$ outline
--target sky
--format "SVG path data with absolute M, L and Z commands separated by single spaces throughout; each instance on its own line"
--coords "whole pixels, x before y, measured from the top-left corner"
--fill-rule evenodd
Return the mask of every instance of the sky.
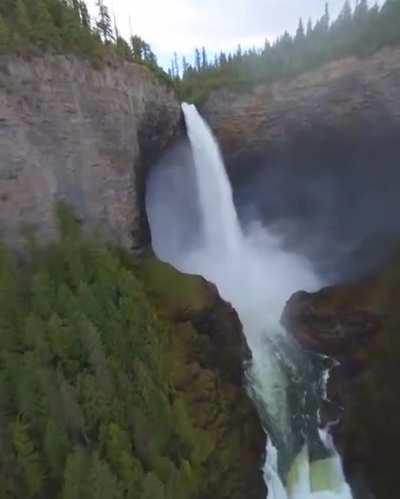
M 310 17 L 316 21 L 323 13 L 326 0 L 104 0 L 116 18 L 119 29 L 125 37 L 129 38 L 131 32 L 140 36 L 152 46 L 153 51 L 157 54 L 159 63 L 167 69 L 175 51 L 181 56 L 185 55 L 190 61 L 195 48 L 205 46 L 210 53 L 235 50 L 239 43 L 245 48 L 262 46 L 266 38 L 272 41 L 286 30 L 293 33 L 296 29 L 300 16 L 306 21 Z M 336 17 L 345 0 L 329 0 L 329 4 L 332 18 Z M 96 0 L 87 0 L 93 14 Z

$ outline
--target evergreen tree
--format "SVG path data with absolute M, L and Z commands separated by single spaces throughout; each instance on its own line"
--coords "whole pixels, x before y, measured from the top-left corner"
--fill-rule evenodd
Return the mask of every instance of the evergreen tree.
M 103 40 L 106 44 L 111 42 L 113 39 L 113 32 L 112 23 L 108 8 L 103 2 L 103 0 L 97 0 L 97 5 L 99 10 L 98 19 L 96 25 L 101 35 Z
M 178 59 L 178 55 L 176 51 L 174 54 L 173 64 L 174 66 L 174 70 L 175 78 L 178 79 L 179 79 L 180 75 L 180 69 Z
M 42 489 L 45 476 L 45 470 L 40 462 L 39 455 L 35 448 L 29 433 L 29 425 L 19 416 L 12 425 L 13 442 L 19 466 L 22 468 L 25 488 L 25 497 L 30 498 L 36 497 Z
M 203 70 L 207 69 L 208 65 L 207 53 L 205 47 L 202 47 L 202 55 L 201 66 Z
M 131 45 L 132 49 L 133 57 L 136 61 L 140 61 L 143 60 L 143 44 L 144 46 L 143 40 L 139 37 L 135 35 L 131 37 Z
M 303 43 L 305 40 L 305 34 L 304 27 L 303 23 L 302 18 L 300 18 L 298 26 L 296 33 L 295 39 L 296 43 Z
M 199 49 L 196 48 L 195 51 L 195 68 L 199 73 L 201 70 L 202 66 L 201 61 L 201 57 Z
M 182 59 L 182 66 L 183 78 L 186 75 L 189 69 L 189 65 L 185 56 L 183 56 Z
M 131 48 L 124 38 L 118 36 L 116 42 L 116 50 L 117 52 L 123 59 L 130 60 L 133 58 L 132 50 Z
M 325 5 L 325 9 L 323 17 L 321 19 L 321 29 L 325 34 L 328 33 L 330 25 L 330 19 L 329 6 L 327 2 Z
M 79 13 L 81 21 L 82 26 L 86 29 L 90 29 L 90 17 L 87 6 L 85 2 L 86 1 L 81 0 L 78 7 L 79 9 Z
M 311 18 L 309 18 L 307 24 L 306 36 L 309 40 L 311 38 L 313 31 L 313 24 Z
M 345 28 L 350 26 L 352 21 L 352 10 L 350 2 L 350 0 L 345 0 L 345 2 L 342 9 L 336 22 L 336 25 L 342 28 Z

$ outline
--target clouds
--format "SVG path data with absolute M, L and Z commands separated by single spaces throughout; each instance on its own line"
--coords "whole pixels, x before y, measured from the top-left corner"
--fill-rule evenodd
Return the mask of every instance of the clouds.
M 191 55 L 195 47 L 205 46 L 212 52 L 234 50 L 240 42 L 245 47 L 262 45 L 266 37 L 271 41 L 286 30 L 294 32 L 300 17 L 316 19 L 322 15 L 326 0 L 104 0 L 115 14 L 121 31 L 126 37 L 130 34 L 129 19 L 131 19 L 132 29 L 150 43 L 164 65 L 168 65 L 174 51 L 180 54 Z M 329 4 L 333 17 L 339 12 L 344 0 L 330 0 Z M 96 0 L 89 0 L 92 10 Z

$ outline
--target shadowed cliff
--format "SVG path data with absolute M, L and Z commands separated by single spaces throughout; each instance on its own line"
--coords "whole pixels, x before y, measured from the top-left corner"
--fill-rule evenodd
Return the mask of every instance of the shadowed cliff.
M 336 443 L 344 459 L 345 469 L 357 499 L 367 499 L 375 497 L 381 499 L 394 499 L 398 497 L 399 481 L 397 467 L 400 442 L 399 420 L 400 414 L 398 378 L 400 374 L 399 310 L 398 295 L 400 287 L 399 260 L 398 256 L 385 270 L 371 278 L 358 283 L 329 288 L 313 294 L 302 292 L 296 294 L 289 300 L 283 315 L 283 323 L 305 349 L 327 355 L 341 363 L 333 368 L 327 393 L 333 403 L 325 407 L 325 421 L 339 420 L 331 429 Z
M 246 221 L 257 218 L 284 238 L 287 245 L 311 258 L 319 270 L 329 281 L 362 275 L 381 264 L 394 250 L 400 235 L 400 224 L 395 214 L 400 208 L 398 189 L 400 178 L 398 160 L 400 153 L 400 48 L 392 47 L 365 58 L 350 58 L 336 61 L 295 78 L 281 81 L 268 86 L 259 86 L 250 92 L 242 93 L 220 90 L 210 95 L 202 110 L 220 140 L 235 189 L 236 200 L 242 219 Z

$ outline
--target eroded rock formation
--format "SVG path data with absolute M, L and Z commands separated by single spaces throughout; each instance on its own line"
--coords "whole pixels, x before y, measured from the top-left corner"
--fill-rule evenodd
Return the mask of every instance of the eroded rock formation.
M 88 62 L 72 56 L 51 55 L 29 59 L 2 56 L 0 63 L 0 238 L 15 247 L 21 247 L 26 230 L 33 230 L 41 242 L 55 237 L 56 225 L 52 208 L 55 200 L 63 200 L 72 206 L 83 222 L 83 226 L 100 232 L 126 248 L 140 251 L 149 244 L 149 234 L 144 208 L 144 181 L 146 165 L 165 147 L 174 135 L 180 121 L 180 106 L 173 92 L 144 66 L 110 60 L 102 69 L 96 69 Z
M 295 294 L 289 301 L 283 316 L 283 323 L 305 349 L 328 355 L 340 362 L 332 371 L 328 389 L 329 398 L 336 404 L 336 417 L 340 417 L 340 423 L 332 427 L 334 439 L 344 459 L 345 471 L 354 490 L 356 499 L 394 499 L 398 497 L 398 450 L 400 446 L 400 392 L 398 384 L 400 373 L 400 343 L 399 339 L 400 317 L 398 302 L 398 294 L 400 287 L 399 265 L 398 260 L 375 278 L 371 278 L 358 284 L 328 288 L 314 294 L 302 292 Z

